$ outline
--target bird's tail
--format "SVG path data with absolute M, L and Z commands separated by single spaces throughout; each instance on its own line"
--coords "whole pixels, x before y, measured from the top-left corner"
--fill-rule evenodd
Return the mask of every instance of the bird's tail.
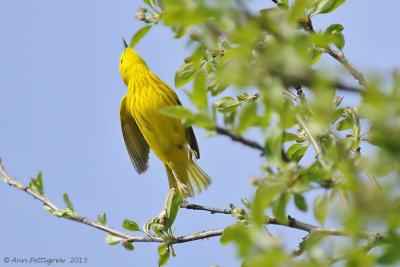
M 175 188 L 180 194 L 183 200 L 188 197 L 192 197 L 197 194 L 206 189 L 211 182 L 211 178 L 194 162 L 188 160 L 178 165 L 175 165 L 173 171 L 166 163 L 165 166 L 168 177 L 170 188 Z M 183 188 L 178 185 L 179 181 L 185 185 L 185 188 Z

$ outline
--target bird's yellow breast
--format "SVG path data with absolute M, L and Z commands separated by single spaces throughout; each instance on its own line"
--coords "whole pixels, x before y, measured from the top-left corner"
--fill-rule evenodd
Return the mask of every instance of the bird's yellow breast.
M 186 146 L 188 142 L 185 130 L 179 120 L 161 114 L 159 110 L 168 106 L 178 105 L 177 97 L 173 90 L 167 85 L 161 81 L 158 77 L 149 71 L 146 65 L 145 69 L 140 69 L 134 70 L 134 74 L 130 80 L 128 86 L 128 94 L 132 113 L 135 120 L 147 143 L 161 161 L 169 162 L 171 158 L 175 158 L 177 153 L 181 154 L 181 147 Z

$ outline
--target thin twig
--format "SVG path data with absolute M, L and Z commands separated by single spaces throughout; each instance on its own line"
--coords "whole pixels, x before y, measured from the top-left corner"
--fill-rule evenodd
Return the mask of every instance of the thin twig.
M 82 216 L 77 215 L 73 217 L 69 216 L 64 218 L 80 223 L 93 227 L 108 233 L 122 238 L 124 242 L 168 242 L 161 237 L 149 236 L 141 237 L 128 234 L 118 231 L 110 227 L 102 225 L 87 218 Z M 2 174 L 4 182 L 5 182 L 11 186 L 18 188 L 32 196 L 36 199 L 42 202 L 45 206 L 49 207 L 53 211 L 62 211 L 56 205 L 49 200 L 46 196 L 38 194 L 34 192 L 28 187 L 20 183 L 17 179 L 13 178 L 5 171 L 0 162 L 0 173 Z M 222 235 L 223 230 L 211 230 L 191 235 L 181 236 L 175 238 L 173 243 L 182 243 Z
M 343 53 L 340 53 L 331 49 L 332 48 L 328 48 L 328 54 L 330 55 L 342 64 L 349 72 L 354 78 L 358 80 L 359 84 L 367 88 L 368 84 L 362 73 L 358 71 L 348 62 Z
M 379 245 L 379 241 L 382 241 L 378 238 L 374 238 L 370 240 L 365 244 L 359 248 L 360 251 L 366 254 L 373 248 Z M 337 262 L 347 259 L 346 255 L 342 255 L 342 256 L 335 257 L 330 259 L 330 263 L 331 265 Z
M 253 141 L 251 141 L 235 134 L 221 127 L 218 126 L 214 129 L 218 134 L 223 135 L 230 137 L 233 141 L 241 143 L 244 145 L 258 150 L 261 151 L 261 156 L 265 155 L 264 154 L 264 148 L 259 144 Z M 291 160 L 286 154 L 282 147 L 281 152 L 282 160 L 286 162 L 290 162 Z
M 219 134 L 224 135 L 229 137 L 234 141 L 241 143 L 246 146 L 256 149 L 264 153 L 264 148 L 259 144 L 253 141 L 251 141 L 235 134 L 221 127 L 217 126 L 216 128 L 215 126 L 215 131 Z
M 230 209 L 222 209 L 209 207 L 195 204 L 187 203 L 189 202 L 185 201 L 181 204 L 181 208 L 196 210 L 201 210 L 208 211 L 212 214 L 218 213 L 227 214 L 232 214 L 232 210 Z
M 355 87 L 344 84 L 340 82 L 336 82 L 335 84 L 335 88 L 341 90 L 347 91 L 350 92 L 359 93 L 363 91 L 363 89 L 359 87 Z
M 365 172 L 371 183 L 374 187 L 375 189 L 379 191 L 380 189 L 381 191 L 381 188 L 375 176 L 371 175 L 369 172 L 365 171 Z
M 324 168 L 329 167 L 324 159 L 324 154 L 320 145 L 316 139 L 311 133 L 305 121 L 301 115 L 297 114 L 296 119 L 308 137 L 315 151 L 315 154 L 316 158 Z M 288 90 L 284 90 L 283 92 L 294 100 L 300 104 L 302 104 L 304 101 Z M 349 205 L 349 201 L 347 196 L 344 190 L 339 190 L 339 194 L 344 204 L 348 207 Z M 334 181 L 337 179 L 333 179 Z
M 318 235 L 341 236 L 349 236 L 349 233 L 345 229 L 341 228 L 329 228 L 321 227 L 302 222 L 288 215 L 288 222 L 281 222 L 277 220 L 274 216 L 265 216 L 265 224 L 270 225 L 275 225 L 284 226 L 289 228 L 301 230 L 309 233 L 309 235 Z M 226 209 L 222 209 L 205 206 L 184 202 L 181 207 L 188 209 L 201 210 L 210 211 L 212 214 L 215 213 L 231 214 L 231 210 Z M 374 231 L 370 230 L 362 230 L 360 233 L 360 237 L 367 239 L 376 241 L 381 240 L 385 240 L 388 238 L 387 233 Z
M 279 225 L 304 231 L 310 232 L 314 230 L 320 228 L 317 226 L 311 225 L 297 220 L 294 218 L 290 216 L 288 216 L 288 223 L 283 223 L 278 221 L 275 217 L 271 216 L 266 216 L 265 223 L 268 224 Z
M 308 136 L 311 143 L 314 148 L 315 152 L 316 159 L 319 161 L 324 168 L 328 166 L 323 157 L 324 154 L 321 147 L 315 138 L 311 133 L 304 120 L 301 115 L 296 115 L 296 118 L 300 125 L 307 135 Z
M 327 52 L 329 55 L 341 63 L 349 72 L 356 80 L 358 80 L 359 84 L 367 88 L 368 84 L 362 73 L 358 71 L 350 64 L 346 58 L 343 53 L 335 51 L 329 47 L 328 46 Z M 315 33 L 311 18 L 309 15 L 308 18 L 300 23 L 306 31 L 312 32 Z M 272 0 L 275 4 L 279 4 L 279 0 Z M 340 88 L 346 90 L 348 90 L 344 88 Z M 349 90 L 352 91 L 354 90 Z
M 288 222 L 282 222 L 278 221 L 275 217 L 271 216 L 265 216 L 265 225 L 277 225 L 300 230 L 304 231 L 309 233 L 303 238 L 301 243 L 296 248 L 292 250 L 291 255 L 295 257 L 300 255 L 304 252 L 307 242 L 312 238 L 323 235 L 328 236 L 349 236 L 350 234 L 347 230 L 340 228 L 329 228 L 321 227 L 305 223 L 298 220 L 288 215 Z M 368 230 L 362 230 L 359 237 L 367 239 L 370 241 L 362 248 L 367 251 L 377 245 L 378 241 L 384 241 L 388 239 L 387 233 Z M 182 208 L 189 208 L 189 210 L 192 205 L 197 210 L 204 210 L 216 213 L 212 211 L 225 211 L 219 213 L 231 214 L 228 210 L 224 210 L 195 204 L 186 203 Z
M 221 236 L 223 232 L 223 229 L 219 230 L 212 230 L 196 234 L 184 236 L 179 237 L 174 240 L 174 243 L 182 243 L 197 240 L 211 237 L 216 236 Z
M 303 238 L 303 239 L 296 248 L 292 250 L 291 255 L 295 257 L 301 255 L 304 251 L 306 247 L 306 243 L 311 239 L 317 236 L 325 235 L 326 236 L 349 236 L 349 233 L 345 229 L 335 228 L 317 228 L 310 231 L 308 235 Z M 366 254 L 369 250 L 378 245 L 378 241 L 387 241 L 388 237 L 387 233 L 371 231 L 369 230 L 364 230 L 360 232 L 360 237 L 370 240 L 361 248 Z M 335 262 L 342 259 L 340 258 L 334 260 Z

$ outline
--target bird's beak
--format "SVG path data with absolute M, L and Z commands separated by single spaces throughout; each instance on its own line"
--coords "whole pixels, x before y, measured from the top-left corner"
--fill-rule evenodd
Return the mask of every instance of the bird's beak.
M 126 49 L 128 46 L 124 38 L 122 38 L 124 47 Z

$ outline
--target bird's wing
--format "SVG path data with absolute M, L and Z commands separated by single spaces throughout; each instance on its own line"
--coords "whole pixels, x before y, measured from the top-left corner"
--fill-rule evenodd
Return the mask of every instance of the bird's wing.
M 186 134 L 188 141 L 189 144 L 192 150 L 193 149 L 197 154 L 199 160 L 200 158 L 200 154 L 198 144 L 192 127 L 187 127 L 186 130 Z M 175 98 L 177 102 L 177 104 L 182 106 L 182 104 L 179 99 L 177 95 L 175 93 Z
M 148 169 L 149 151 L 150 151 L 149 146 L 143 136 L 132 115 L 131 111 L 127 102 L 127 95 L 125 95 L 121 102 L 120 110 L 121 126 L 124 139 L 125 143 L 127 149 L 131 160 L 136 170 L 139 174 L 144 172 Z

